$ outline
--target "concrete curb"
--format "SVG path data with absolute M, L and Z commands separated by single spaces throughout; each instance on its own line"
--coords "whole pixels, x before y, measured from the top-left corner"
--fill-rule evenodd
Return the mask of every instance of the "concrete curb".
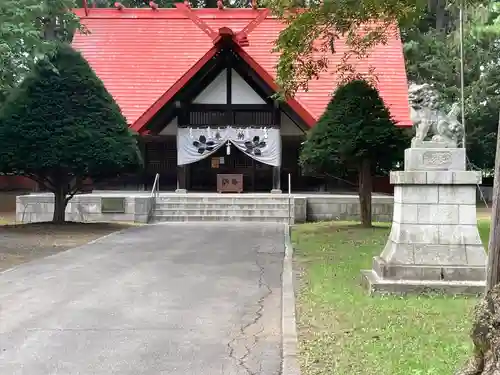
M 283 262 L 282 285 L 282 362 L 281 375 L 300 375 L 300 369 L 297 358 L 298 345 L 298 341 L 296 325 L 295 302 L 295 292 L 293 282 L 293 247 L 291 241 L 291 227 L 285 224 L 285 254 Z

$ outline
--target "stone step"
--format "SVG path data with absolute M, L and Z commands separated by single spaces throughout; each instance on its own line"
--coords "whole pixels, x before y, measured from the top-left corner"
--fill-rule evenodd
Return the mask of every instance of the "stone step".
M 288 209 L 243 209 L 213 208 L 187 208 L 183 208 L 173 209 L 163 209 L 155 208 L 153 212 L 154 215 L 202 215 L 206 216 L 215 215 L 223 215 L 260 216 L 284 216 L 288 217 Z
M 156 203 L 159 204 L 171 203 L 172 204 L 192 204 L 196 203 L 219 204 L 288 204 L 288 198 L 263 198 L 227 197 L 160 197 L 156 199 Z M 292 200 L 289 201 L 293 202 Z
M 155 205 L 156 210 L 160 210 L 169 209 L 167 210 L 184 208 L 189 209 L 226 209 L 251 210 L 255 209 L 259 210 L 268 209 L 284 209 L 288 210 L 288 204 L 278 203 L 260 203 L 256 202 L 250 203 L 241 203 L 237 202 L 233 203 L 218 203 L 212 202 L 208 203 L 204 202 L 194 202 L 178 203 L 180 202 L 172 203 L 160 202 Z
M 195 222 L 210 221 L 229 221 L 246 222 L 244 221 L 253 222 L 263 222 L 284 223 L 288 223 L 288 217 L 255 216 L 233 215 L 154 215 L 152 222 L 182 222 L 191 221 Z

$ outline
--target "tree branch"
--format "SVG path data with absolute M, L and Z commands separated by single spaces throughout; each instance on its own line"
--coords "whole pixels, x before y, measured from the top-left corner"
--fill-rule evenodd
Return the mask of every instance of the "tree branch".
M 84 177 L 79 176 L 74 178 L 75 182 L 72 187 L 70 187 L 69 191 L 66 195 L 65 201 L 66 205 L 74 196 L 77 192 L 81 190 L 85 177 Z
M 54 186 L 50 180 L 51 179 L 45 178 L 43 178 L 31 173 L 24 173 L 25 176 L 33 180 L 41 185 L 42 185 L 42 187 L 53 192 L 55 190 Z

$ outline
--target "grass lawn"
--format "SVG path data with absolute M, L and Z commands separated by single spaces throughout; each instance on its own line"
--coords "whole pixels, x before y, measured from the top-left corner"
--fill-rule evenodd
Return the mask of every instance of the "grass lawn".
M 451 374 L 462 365 L 471 347 L 468 337 L 471 309 L 475 303 L 475 298 L 417 297 L 368 297 L 360 286 L 360 269 L 371 269 L 372 257 L 381 253 L 391 226 L 380 224 L 377 228 L 365 229 L 355 226 L 351 223 L 315 223 L 296 226 L 291 237 L 295 246 L 295 266 L 299 274 L 297 305 L 300 359 L 303 375 L 438 375 Z M 489 221 L 479 221 L 481 236 L 487 244 Z

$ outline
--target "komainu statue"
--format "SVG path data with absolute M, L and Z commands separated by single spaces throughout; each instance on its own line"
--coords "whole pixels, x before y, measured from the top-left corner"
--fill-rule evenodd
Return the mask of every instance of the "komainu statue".
M 475 309 L 475 314 L 471 332 L 471 338 L 474 345 L 474 353 L 464 367 L 454 374 L 457 375 L 500 375 L 500 284 L 489 291 L 478 304 Z
M 460 106 L 456 103 L 452 106 L 451 110 L 447 113 L 439 109 L 439 97 L 435 90 L 428 84 L 419 85 L 412 83 L 409 87 L 409 99 L 411 112 L 410 116 L 416 130 L 416 134 L 412 141 L 412 146 L 424 141 L 430 131 L 433 136 L 431 140 L 435 142 L 444 143 L 446 147 L 457 147 L 457 143 L 463 137 L 463 127 L 457 118 L 460 111 Z

